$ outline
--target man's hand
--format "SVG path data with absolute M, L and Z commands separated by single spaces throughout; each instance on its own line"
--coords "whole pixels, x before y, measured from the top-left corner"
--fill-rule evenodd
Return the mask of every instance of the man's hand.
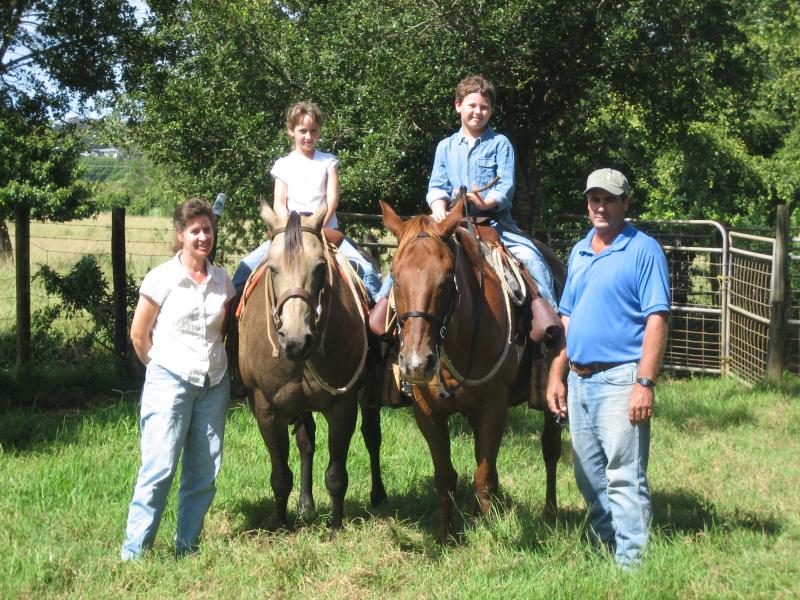
M 632 425 L 636 425 L 644 423 L 653 416 L 654 396 L 654 392 L 653 388 L 643 386 L 637 383 L 634 386 L 629 403 L 629 420 Z
M 567 398 L 566 387 L 561 377 L 553 377 L 552 371 L 548 381 L 546 393 L 546 398 L 549 410 L 554 414 L 565 418 L 567 415 Z

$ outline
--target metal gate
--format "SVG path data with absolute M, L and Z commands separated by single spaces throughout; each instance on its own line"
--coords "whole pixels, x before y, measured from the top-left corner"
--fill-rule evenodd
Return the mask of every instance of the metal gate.
M 767 366 L 767 351 L 770 327 L 770 300 L 773 283 L 775 239 L 741 232 L 730 231 L 730 263 L 728 283 L 728 306 L 730 313 L 728 323 L 730 344 L 728 353 L 730 373 L 746 381 L 757 381 L 765 378 Z
M 670 331 L 662 367 L 675 371 L 731 375 L 749 383 L 764 380 L 767 374 L 772 305 L 778 274 L 775 267 L 777 247 L 775 238 L 739 231 L 729 231 L 716 221 L 634 221 L 636 227 L 657 239 L 665 252 L 669 265 L 673 302 L 670 320 Z M 800 237 L 790 238 L 787 285 L 790 290 L 784 366 L 791 372 L 800 373 Z M 572 246 L 588 229 L 586 218 L 566 215 L 548 233 L 551 244 L 564 259 Z

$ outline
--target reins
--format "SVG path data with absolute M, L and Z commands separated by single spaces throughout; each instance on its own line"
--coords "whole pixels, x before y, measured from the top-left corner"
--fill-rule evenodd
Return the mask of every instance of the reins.
M 403 323 L 409 318 L 422 318 L 438 326 L 438 338 L 433 348 L 441 361 L 459 384 L 471 386 L 483 384 L 495 376 L 504 362 L 512 341 L 511 331 L 512 327 L 512 318 L 509 298 L 501 284 L 502 295 L 506 306 L 508 339 L 503 345 L 497 360 L 487 374 L 477 379 L 470 378 L 480 326 L 481 307 L 484 302 L 483 294 L 484 286 L 484 272 L 480 271 L 479 277 L 476 312 L 475 312 L 469 348 L 467 367 L 463 376 L 455 366 L 445 350 L 445 337 L 447 328 L 457 307 L 460 295 L 458 284 L 458 266 L 461 255 L 460 244 L 455 241 L 455 250 L 446 240 L 441 240 L 448 248 L 453 255 L 454 264 L 453 289 L 450 302 L 444 317 L 421 310 L 411 310 L 397 315 L 397 327 L 400 332 Z M 440 387 L 444 388 L 439 367 L 439 360 L 437 360 L 436 372 Z M 427 237 L 433 237 L 425 231 L 416 234 L 416 238 Z

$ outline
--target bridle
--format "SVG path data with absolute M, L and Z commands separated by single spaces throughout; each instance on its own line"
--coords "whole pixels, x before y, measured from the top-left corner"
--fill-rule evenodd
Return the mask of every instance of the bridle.
M 323 301 L 326 295 L 328 296 L 328 304 L 330 304 L 330 294 L 326 294 L 330 281 L 330 275 L 320 288 L 316 301 L 306 289 L 301 287 L 293 287 L 286 290 L 276 299 L 272 273 L 269 272 L 266 283 L 270 304 L 272 308 L 271 314 L 276 330 L 282 328 L 282 314 L 283 308 L 287 301 L 293 299 L 299 299 L 305 302 L 315 315 L 311 328 L 311 332 L 314 337 L 318 334 L 324 312 L 323 307 Z M 301 231 L 314 235 L 321 243 L 327 255 L 327 243 L 322 233 L 316 229 L 306 226 L 300 226 Z M 286 226 L 272 230 L 269 235 L 274 242 L 275 237 L 286 232 Z
M 434 344 L 434 347 L 437 351 L 444 341 L 447 329 L 459 300 L 459 292 L 457 280 L 457 268 L 460 254 L 459 245 L 450 241 L 441 240 L 453 254 L 453 276 L 450 282 L 451 291 L 449 304 L 443 316 L 442 316 L 422 310 L 410 310 L 398 315 L 396 326 L 399 337 L 402 342 L 402 325 L 410 318 L 422 318 L 436 326 L 438 334 Z M 420 232 L 414 237 L 418 238 L 433 237 L 426 232 Z
M 492 368 L 483 376 L 476 378 L 470 377 L 474 362 L 483 301 L 484 273 L 482 269 L 479 273 L 478 290 L 476 297 L 476 304 L 466 368 L 462 374 L 456 367 L 445 351 L 444 342 L 447 328 L 455 312 L 459 299 L 459 291 L 457 277 L 461 253 L 460 244 L 451 239 L 441 239 L 452 253 L 454 266 L 453 273 L 451 300 L 443 317 L 423 310 L 411 310 L 398 315 L 396 328 L 402 345 L 402 324 L 409 318 L 422 318 L 438 326 L 438 335 L 433 346 L 435 361 L 435 376 L 437 380 L 440 396 L 450 396 L 453 391 L 446 388 L 441 374 L 440 363 L 444 364 L 455 380 L 461 385 L 481 385 L 495 376 L 504 362 L 511 344 L 511 339 L 504 343 Z M 508 332 L 510 336 L 511 326 L 510 301 L 507 294 L 503 293 L 506 308 Z M 432 237 L 426 232 L 420 232 L 415 237 Z

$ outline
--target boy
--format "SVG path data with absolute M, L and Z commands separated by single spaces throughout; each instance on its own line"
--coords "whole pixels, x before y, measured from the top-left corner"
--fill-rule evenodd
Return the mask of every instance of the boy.
M 553 307 L 557 306 L 552 275 L 536 245 L 520 231 L 511 214 L 511 210 L 515 181 L 515 162 L 513 146 L 504 135 L 496 133 L 487 125 L 492 115 L 496 92 L 494 85 L 481 76 L 469 76 L 458 84 L 455 94 L 455 107 L 461 119 L 461 129 L 440 142 L 437 147 L 426 198 L 432 212 L 432 218 L 438 222 L 445 217 L 450 199 L 455 197 L 462 185 L 467 187 L 467 202 L 472 206 L 471 215 L 489 217 L 489 223 L 498 233 L 504 245 L 527 269 L 539 287 L 539 292 Z M 483 193 L 483 198 L 471 190 L 483 188 L 498 177 L 497 181 Z

